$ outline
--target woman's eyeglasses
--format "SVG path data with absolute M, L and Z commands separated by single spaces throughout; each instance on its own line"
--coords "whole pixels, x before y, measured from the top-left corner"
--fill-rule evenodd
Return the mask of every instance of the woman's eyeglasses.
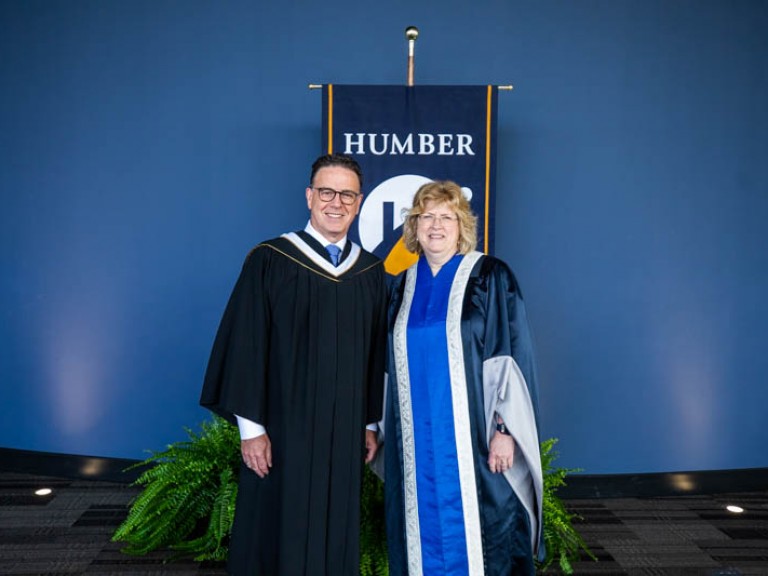
M 423 213 L 418 215 L 418 221 L 426 225 L 432 225 L 437 222 L 444 226 L 447 226 L 457 222 L 459 218 L 454 214 L 443 214 Z

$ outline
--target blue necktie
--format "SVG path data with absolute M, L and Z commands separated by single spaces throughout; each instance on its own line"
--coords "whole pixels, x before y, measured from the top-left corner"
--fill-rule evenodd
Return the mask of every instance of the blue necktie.
M 341 252 L 340 248 L 335 245 L 331 244 L 326 247 L 326 251 L 327 250 L 331 258 L 331 260 L 334 266 L 338 265 Z

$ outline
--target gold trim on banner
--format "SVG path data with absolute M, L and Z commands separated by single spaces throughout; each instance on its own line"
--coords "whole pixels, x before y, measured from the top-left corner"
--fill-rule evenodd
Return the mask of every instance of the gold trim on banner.
M 492 92 L 493 86 L 487 85 L 487 107 L 486 130 L 486 155 L 485 178 L 485 207 L 484 230 L 484 248 L 483 252 L 487 254 L 489 245 L 489 223 L 490 185 L 491 155 L 492 99 Z
M 333 154 L 333 84 L 327 84 L 328 92 L 328 154 Z

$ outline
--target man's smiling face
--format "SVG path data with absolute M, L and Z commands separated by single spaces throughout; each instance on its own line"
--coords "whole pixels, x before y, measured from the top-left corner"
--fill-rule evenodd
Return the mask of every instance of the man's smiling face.
M 360 193 L 360 184 L 356 173 L 346 168 L 338 166 L 327 166 L 318 170 L 312 183 L 306 190 L 307 205 L 311 213 L 310 220 L 312 227 L 330 242 L 336 242 L 346 235 L 356 215 L 358 214 L 362 199 L 362 195 L 358 195 L 354 202 L 349 205 L 342 203 L 340 195 L 336 194 L 331 201 L 323 201 L 317 192 L 317 188 L 329 188 L 339 191 L 346 190 Z

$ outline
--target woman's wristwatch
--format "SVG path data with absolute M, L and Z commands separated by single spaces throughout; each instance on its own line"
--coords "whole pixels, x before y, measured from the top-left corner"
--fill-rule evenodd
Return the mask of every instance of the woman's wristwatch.
M 503 422 L 498 422 L 497 420 L 496 427 L 496 431 L 497 431 L 502 434 L 507 435 L 511 435 L 510 432 L 506 426 Z

